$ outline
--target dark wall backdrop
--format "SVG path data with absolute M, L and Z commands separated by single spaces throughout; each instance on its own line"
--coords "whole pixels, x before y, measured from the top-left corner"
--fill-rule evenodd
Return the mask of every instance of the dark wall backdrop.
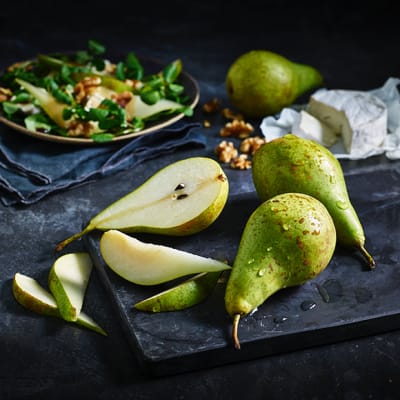
M 112 0 L 108 2 L 88 1 L 33 1 L 7 1 L 0 12 L 0 36 L 1 66 L 27 53 L 23 43 L 29 39 L 29 50 L 33 56 L 39 51 L 72 50 L 83 46 L 84 38 L 92 38 L 104 42 L 111 52 L 116 48 L 125 48 L 156 56 L 168 50 L 172 57 L 183 55 L 185 64 L 189 70 L 192 64 L 203 63 L 205 74 L 217 83 L 223 80 L 227 67 L 228 54 L 232 60 L 245 51 L 255 48 L 263 48 L 278 52 L 296 61 L 313 64 L 323 71 L 328 86 L 365 89 L 382 84 L 389 74 L 396 75 L 400 69 L 398 50 L 399 40 L 397 2 L 388 0 L 374 1 L 340 1 L 328 2 L 281 0 L 266 1 L 256 0 L 239 0 L 225 1 L 219 0 L 191 1 L 173 0 L 161 2 Z M 224 61 L 219 62 L 221 42 L 224 47 Z M 180 54 L 178 49 L 188 49 Z M 207 67 L 213 63 L 213 70 Z

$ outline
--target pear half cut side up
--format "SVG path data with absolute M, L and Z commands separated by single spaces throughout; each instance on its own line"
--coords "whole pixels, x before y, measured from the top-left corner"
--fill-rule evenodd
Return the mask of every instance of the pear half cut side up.
M 75 234 L 59 243 L 56 247 L 56 251 L 60 251 L 68 244 L 95 229 L 103 231 L 114 229 L 129 233 L 140 232 L 176 236 L 186 236 L 202 231 L 215 221 L 224 208 L 228 197 L 229 187 L 228 180 L 222 168 L 218 162 L 208 157 L 190 157 L 165 166 L 134 190 L 121 198 L 97 214 L 82 231 Z

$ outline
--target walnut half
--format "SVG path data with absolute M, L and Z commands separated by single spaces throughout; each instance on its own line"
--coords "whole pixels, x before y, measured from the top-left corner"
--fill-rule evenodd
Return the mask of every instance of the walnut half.
M 250 169 L 252 164 L 251 162 L 252 161 L 248 159 L 248 155 L 246 154 L 240 154 L 239 156 L 231 160 L 230 167 L 234 169 L 239 169 L 241 170 Z
M 254 155 L 254 154 L 262 145 L 266 143 L 266 139 L 259 136 L 257 136 L 253 137 L 245 138 L 240 145 L 240 151 L 247 154 Z
M 101 84 L 101 77 L 95 76 L 88 76 L 86 77 L 85 77 L 79 82 L 75 85 L 74 90 L 75 98 L 78 103 L 82 103 L 93 91 L 95 89 Z
M 235 147 L 233 143 L 234 142 L 229 142 L 225 140 L 223 140 L 216 146 L 215 151 L 218 156 L 220 162 L 225 163 L 230 163 L 234 158 L 238 156 L 238 151 Z
M 254 130 L 253 126 L 249 123 L 242 120 L 234 119 L 233 121 L 226 123 L 224 127 L 220 130 L 220 136 L 225 137 L 236 137 L 242 139 L 243 139 L 250 136 L 250 135 Z

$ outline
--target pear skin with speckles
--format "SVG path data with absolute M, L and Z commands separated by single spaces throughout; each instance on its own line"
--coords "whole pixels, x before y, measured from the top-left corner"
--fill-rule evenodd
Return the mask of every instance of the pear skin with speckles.
M 229 315 L 233 317 L 233 330 L 232 334 L 235 347 L 240 348 L 237 332 L 240 317 L 248 314 L 259 306 L 275 293 L 280 290 L 288 287 L 301 285 L 317 276 L 327 267 L 333 255 L 336 245 L 336 232 L 333 220 L 326 208 L 320 201 L 308 195 L 299 193 L 285 193 L 276 196 L 264 202 L 252 213 L 243 230 L 237 253 L 228 280 L 225 293 L 225 306 Z
M 288 192 L 298 192 L 310 195 L 321 201 L 329 211 L 334 221 L 337 233 L 337 242 L 348 248 L 357 248 L 365 258 L 370 268 L 375 268 L 375 261 L 365 247 L 365 235 L 364 230 L 356 211 L 350 200 L 342 168 L 339 162 L 334 156 L 330 150 L 316 142 L 291 134 L 287 134 L 282 137 L 269 141 L 259 148 L 254 155 L 252 163 L 252 169 L 253 181 L 257 192 L 262 202 L 278 194 Z

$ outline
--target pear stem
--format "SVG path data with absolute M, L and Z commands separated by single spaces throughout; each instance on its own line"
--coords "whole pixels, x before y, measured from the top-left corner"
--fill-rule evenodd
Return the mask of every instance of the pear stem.
M 238 327 L 240 318 L 240 314 L 235 314 L 233 318 L 232 336 L 234 344 L 235 349 L 240 350 L 240 342 L 238 336 Z
M 363 255 L 366 259 L 369 265 L 370 269 L 374 269 L 376 264 L 374 259 L 371 254 L 367 251 L 363 245 L 360 245 L 360 250 Z
M 73 235 L 62 241 L 56 245 L 55 250 L 57 252 L 61 251 L 65 246 L 76 240 L 80 238 L 89 231 L 90 231 L 89 227 L 86 228 L 80 232 L 76 233 Z

